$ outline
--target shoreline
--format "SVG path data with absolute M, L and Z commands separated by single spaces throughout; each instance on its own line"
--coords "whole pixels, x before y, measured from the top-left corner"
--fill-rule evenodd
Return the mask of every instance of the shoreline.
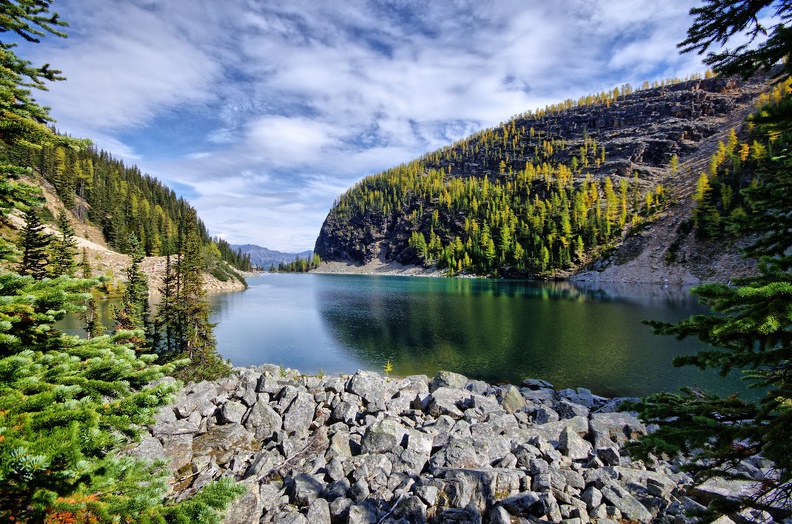
M 579 523 L 652 522 L 694 524 L 699 520 L 683 514 L 687 510 L 703 510 L 713 498 L 749 496 L 761 479 L 749 481 L 697 480 L 678 469 L 684 459 L 642 461 L 631 458 L 623 445 L 650 430 L 634 413 L 617 410 L 625 399 L 600 397 L 583 388 L 558 390 L 544 380 L 526 379 L 519 385 L 494 385 L 449 372 L 396 378 L 362 370 L 350 375 L 302 375 L 298 371 L 269 364 L 234 369 L 230 376 L 213 382 L 190 383 L 157 415 L 146 436 L 128 452 L 133 456 L 153 460 L 169 460 L 174 474 L 172 498 L 191 496 L 211 481 L 228 476 L 247 489 L 226 511 L 224 524 L 254 524 L 276 522 L 299 524 L 365 523 L 519 522 L 541 521 Z

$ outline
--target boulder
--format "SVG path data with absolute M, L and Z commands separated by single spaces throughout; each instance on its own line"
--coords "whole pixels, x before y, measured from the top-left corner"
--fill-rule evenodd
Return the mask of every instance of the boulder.
M 654 516 L 634 497 L 623 487 L 613 481 L 609 481 L 604 484 L 600 490 L 604 499 L 619 510 L 624 518 L 644 523 L 650 522 Z
M 447 415 L 452 417 L 458 419 L 463 417 L 463 409 L 467 408 L 466 404 L 471 398 L 471 393 L 461 389 L 455 389 L 447 387 L 438 387 L 430 394 L 427 408 L 428 414 L 436 418 L 442 415 Z
M 307 434 L 313 420 L 316 409 L 316 405 L 314 401 L 313 396 L 306 392 L 300 391 L 283 414 L 283 428 L 288 434 L 303 435 Z
M 283 422 L 281 417 L 268 403 L 259 401 L 254 404 L 243 425 L 247 430 L 252 432 L 257 440 L 265 440 L 271 437 L 275 431 L 279 431 L 282 427 Z
M 395 419 L 385 419 L 367 426 L 361 442 L 361 453 L 383 453 L 388 452 L 401 445 L 404 438 L 407 434 L 407 430 Z
M 503 388 L 503 397 L 501 403 L 501 405 L 507 413 L 513 413 L 525 407 L 526 405 L 526 400 L 515 386 L 510 385 Z
M 438 371 L 432 380 L 429 386 L 429 391 L 433 392 L 440 388 L 464 389 L 468 382 L 468 378 L 460 374 L 447 371 Z

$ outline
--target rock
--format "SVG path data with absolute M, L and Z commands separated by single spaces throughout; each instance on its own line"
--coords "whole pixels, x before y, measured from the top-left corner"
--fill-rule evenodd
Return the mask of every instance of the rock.
M 650 522 L 653 518 L 651 513 L 634 497 L 625 489 L 613 481 L 609 481 L 600 490 L 604 499 L 618 509 L 625 518 L 644 523 Z
M 247 418 L 244 423 L 244 427 L 248 430 L 254 433 L 256 440 L 265 440 L 270 438 L 274 432 L 279 431 L 282 427 L 283 422 L 281 417 L 268 403 L 259 401 L 253 405 Z
M 273 524 L 311 524 L 306 518 L 303 514 L 293 511 L 285 511 L 287 512 L 282 512 L 275 516 L 273 520 Z
M 385 391 L 385 386 L 382 378 L 378 373 L 358 370 L 350 379 L 346 386 L 346 390 L 359 396 L 365 401 L 370 409 L 375 409 L 380 412 L 384 408 L 386 400 Z
M 263 509 L 260 495 L 257 483 L 241 483 L 248 488 L 245 493 L 233 500 L 229 505 L 222 520 L 222 524 L 258 524 Z
M 400 446 L 404 438 L 407 434 L 407 430 L 396 420 L 392 419 L 384 419 L 368 426 L 366 429 L 361 442 L 361 453 L 383 453 L 391 451 L 398 446 Z
M 566 456 L 573 460 L 584 460 L 588 458 L 592 448 L 591 444 L 583 439 L 570 427 L 566 427 L 562 431 L 559 438 L 559 450 L 563 452 Z
M 526 492 L 511 496 L 504 499 L 500 504 L 503 507 L 511 514 L 517 516 L 527 514 L 531 507 L 532 507 L 539 502 L 540 498 L 538 494 L 533 492 Z
M 739 502 L 756 496 L 759 492 L 761 488 L 761 484 L 755 481 L 726 479 L 717 477 L 713 477 L 694 487 L 694 493 L 699 496 L 708 501 L 715 499 L 720 498 L 735 502 Z
M 170 460 L 170 466 L 175 472 L 180 470 L 192 462 L 193 456 L 193 436 L 190 434 L 176 434 L 178 435 L 166 436 L 161 437 L 164 453 Z
M 196 450 L 196 455 L 208 456 L 214 459 L 218 465 L 225 465 L 230 459 L 230 458 L 241 450 L 246 450 L 255 452 L 260 445 L 254 442 L 254 435 L 247 431 L 241 425 L 235 424 L 230 424 L 214 427 L 206 433 L 198 436 L 194 440 L 193 445 Z
M 367 505 L 361 504 L 356 504 L 348 508 L 347 524 L 375 524 L 377 521 L 377 512 Z
M 462 409 L 464 408 L 466 403 L 471 397 L 471 393 L 461 389 L 454 389 L 447 387 L 437 387 L 430 395 L 427 410 L 430 416 L 437 418 L 442 415 L 447 415 L 453 418 L 458 419 L 463 417 Z
M 468 381 L 467 377 L 460 374 L 447 371 L 438 371 L 430 383 L 429 388 L 430 393 L 434 392 L 439 388 L 464 389 Z
M 526 401 L 517 388 L 510 385 L 504 388 L 503 393 L 503 398 L 500 405 L 505 409 L 507 413 L 513 413 L 525 407 L 526 405 Z
M 130 450 L 129 454 L 134 457 L 152 462 L 166 459 L 166 453 L 164 448 L 159 439 L 152 436 L 145 438 L 136 446 Z
M 595 486 L 590 486 L 585 489 L 581 495 L 581 499 L 586 503 L 586 508 L 589 510 L 593 509 L 599 506 L 602 502 L 602 494 Z
M 593 446 L 595 450 L 607 447 L 616 447 L 613 445 L 623 443 L 630 439 L 646 434 L 646 429 L 644 425 L 637 417 L 626 412 L 620 412 L 616 413 L 595 413 L 591 414 L 589 423 Z
M 217 387 L 213 382 L 203 381 L 193 385 L 185 396 L 183 401 L 173 406 L 174 410 L 179 418 L 185 418 L 189 417 L 191 413 L 201 406 L 203 406 L 217 397 Z
M 535 411 L 534 416 L 534 421 L 538 424 L 545 424 L 553 422 L 556 422 L 560 420 L 560 415 L 554 410 L 550 408 L 545 406 L 541 406 Z
M 324 488 L 324 483 L 321 478 L 316 477 L 307 473 L 299 473 L 292 478 L 291 483 L 290 496 L 293 502 L 300 506 L 307 506 L 313 503 L 320 495 Z
M 331 514 L 328 501 L 318 498 L 310 504 L 307 514 L 307 521 L 311 524 L 331 524 Z
M 349 511 L 353 504 L 352 500 L 348 498 L 344 497 L 338 497 L 330 502 L 330 510 L 333 520 L 343 521 L 346 520 L 349 514 Z
M 552 384 L 544 380 L 536 379 L 529 378 L 522 381 L 522 386 L 532 390 L 546 389 L 553 390 L 554 388 Z
M 316 406 L 312 396 L 306 392 L 299 392 L 284 413 L 283 422 L 283 428 L 288 434 L 303 435 L 307 434 L 314 417 Z
M 357 405 L 346 401 L 341 401 L 332 412 L 331 420 L 333 420 L 342 422 L 347 425 L 352 425 L 355 423 L 359 410 Z
M 244 415 L 247 411 L 247 409 L 241 402 L 229 401 L 222 405 L 220 412 L 221 423 L 226 424 L 240 424 Z
M 418 496 L 409 496 L 400 500 L 393 508 L 393 517 L 397 519 L 403 519 L 412 524 L 425 524 L 427 521 L 427 507 Z
M 589 408 L 579 404 L 574 403 L 567 399 L 563 399 L 555 404 L 555 409 L 561 418 L 566 419 L 572 418 L 576 416 L 588 417 L 590 412 Z

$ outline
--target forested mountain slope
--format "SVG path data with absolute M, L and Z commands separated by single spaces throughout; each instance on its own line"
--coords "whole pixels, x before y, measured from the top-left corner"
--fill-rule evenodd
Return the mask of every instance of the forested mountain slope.
M 449 272 L 505 276 L 568 276 L 588 266 L 601 270 L 610 264 L 636 259 L 642 247 L 631 245 L 632 255 L 618 258 L 619 249 L 633 233 L 649 234 L 648 224 L 671 213 L 677 229 L 691 216 L 690 198 L 700 172 L 708 169 L 720 141 L 727 141 L 732 128 L 741 139 L 730 147 L 743 147 L 743 119 L 754 110 L 756 98 L 769 88 L 762 78 L 745 81 L 716 77 L 664 83 L 634 91 L 628 86 L 526 113 L 402 166 L 366 178 L 339 198 L 323 225 L 314 251 L 327 261 L 348 261 L 364 264 L 374 261 L 430 265 Z M 666 247 L 676 239 L 676 229 L 663 232 Z
M 250 260 L 221 239 L 211 239 L 205 226 L 189 203 L 157 179 L 141 172 L 137 165 L 127 165 L 107 152 L 91 147 L 77 150 L 61 146 L 48 146 L 33 148 L 18 145 L 6 148 L 4 154 L 19 165 L 28 166 L 47 183 L 51 184 L 53 190 L 79 223 L 89 222 L 99 228 L 107 245 L 117 251 L 127 254 L 131 235 L 136 237 L 148 256 L 176 254 L 180 236 L 187 224 L 197 229 L 204 243 L 214 256 L 241 270 L 250 270 Z M 34 178 L 30 182 L 42 184 Z

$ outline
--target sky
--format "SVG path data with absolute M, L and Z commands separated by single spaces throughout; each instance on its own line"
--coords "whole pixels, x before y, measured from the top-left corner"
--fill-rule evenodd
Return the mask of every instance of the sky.
M 699 55 L 679 55 L 675 45 L 684 39 L 696 0 L 562 0 L 548 1 L 526 0 L 342 0 L 54 0 L 52 8 L 69 22 L 68 38 L 46 37 L 41 44 L 19 48 L 19 54 L 35 64 L 49 63 L 68 78 L 35 95 L 39 102 L 49 106 L 59 131 L 93 140 L 97 147 L 159 179 L 192 203 L 212 234 L 235 244 L 249 243 L 289 252 L 311 249 L 334 200 L 363 177 L 411 160 L 530 109 L 620 86 L 704 72 Z

